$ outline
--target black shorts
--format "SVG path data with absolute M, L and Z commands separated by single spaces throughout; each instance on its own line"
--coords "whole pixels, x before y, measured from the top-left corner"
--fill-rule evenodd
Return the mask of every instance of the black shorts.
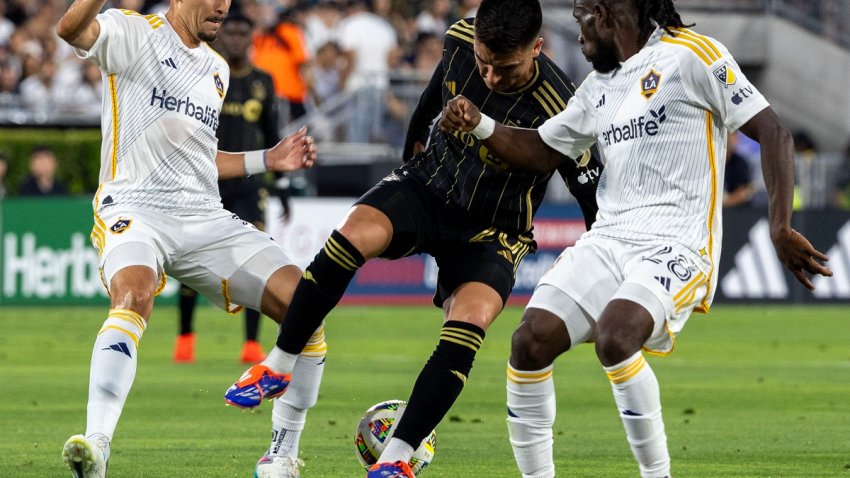
M 393 237 L 388 248 L 379 256 L 388 259 L 395 259 L 419 253 L 426 253 L 434 257 L 439 268 L 437 288 L 433 303 L 440 308 L 460 284 L 471 282 L 482 282 L 497 291 L 505 304 L 513 287 L 517 268 L 525 255 L 536 250 L 536 245 L 529 235 L 522 235 L 503 231 L 491 225 L 478 223 L 462 211 L 456 210 L 433 194 L 418 179 L 396 170 L 363 195 L 356 203 L 371 206 L 383 212 L 391 221 L 393 228 Z

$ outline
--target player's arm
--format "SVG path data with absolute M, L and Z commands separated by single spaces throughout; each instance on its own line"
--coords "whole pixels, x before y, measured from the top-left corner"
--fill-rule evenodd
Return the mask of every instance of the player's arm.
M 218 151 L 215 160 L 220 179 L 229 179 L 271 171 L 289 172 L 311 167 L 315 163 L 317 156 L 316 148 L 312 137 L 307 135 L 306 127 L 302 127 L 299 131 L 283 139 L 270 149 L 242 152 L 232 152 Z
M 444 132 L 469 132 L 481 139 L 483 144 L 496 156 L 515 167 L 531 171 L 544 172 L 552 171 L 566 159 L 564 155 L 552 148 L 543 141 L 537 130 L 505 126 L 480 113 L 479 109 L 468 99 L 460 95 L 447 102 L 437 126 Z
M 75 0 L 59 21 L 57 25 L 57 32 L 58 36 L 71 45 L 79 49 L 87 51 L 93 46 L 100 33 L 100 27 L 99 23 L 95 18 L 104 5 L 106 0 Z
M 793 140 L 791 134 L 771 108 L 767 107 L 747 121 L 740 129 L 743 133 L 759 142 L 761 146 L 761 158 L 763 174 L 768 195 L 770 234 L 779 259 L 807 289 L 813 290 L 814 286 L 807 274 L 818 274 L 826 276 L 832 276 L 831 270 L 820 263 L 828 261 L 828 256 L 816 250 L 806 238 L 791 227 L 791 220 L 794 184 L 794 157 Z
M 403 160 L 407 161 L 417 153 L 423 151 L 430 128 L 431 121 L 440 113 L 442 98 L 442 85 L 445 75 L 443 66 L 441 61 L 437 66 L 427 86 L 420 97 L 419 102 L 410 119 L 407 131 L 403 152 Z

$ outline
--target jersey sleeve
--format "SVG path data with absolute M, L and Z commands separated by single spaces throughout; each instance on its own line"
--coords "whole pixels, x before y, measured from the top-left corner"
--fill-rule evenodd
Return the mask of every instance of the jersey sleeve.
M 701 50 L 684 51 L 680 58 L 680 63 L 683 81 L 686 89 L 695 101 L 701 106 L 718 115 L 729 130 L 736 130 L 769 105 L 766 99 L 746 77 L 734 59 L 722 44 L 711 39 L 702 37 L 701 45 L 705 45 Z
M 596 141 L 596 110 L 590 101 L 588 84 L 592 82 L 590 76 L 575 92 L 574 96 L 570 99 L 565 109 L 545 122 L 537 129 L 541 138 L 547 145 L 568 157 L 573 158 L 581 157 Z
M 92 60 L 103 71 L 108 74 L 120 72 L 130 65 L 140 50 L 147 35 L 155 26 L 157 21 L 128 10 L 109 9 L 103 13 L 97 15 L 96 19 L 100 26 L 100 33 L 92 47 L 87 51 L 79 49 L 74 50 L 80 58 Z

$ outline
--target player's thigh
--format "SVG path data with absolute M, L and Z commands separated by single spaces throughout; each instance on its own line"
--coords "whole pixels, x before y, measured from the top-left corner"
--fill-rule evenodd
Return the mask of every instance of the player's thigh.
M 634 256 L 626 262 L 624 280 L 613 297 L 628 300 L 640 305 L 649 312 L 653 319 L 654 325 L 652 333 L 643 346 L 650 351 L 663 354 L 672 351 L 676 335 L 681 331 L 694 308 L 703 305 L 708 291 L 709 277 L 697 266 L 696 257 L 686 249 L 678 245 L 654 245 Z
M 596 322 L 621 283 L 623 276 L 616 259 L 619 253 L 618 246 L 612 241 L 596 238 L 580 239 L 574 246 L 564 250 L 553 265 L 540 279 L 528 307 L 535 307 L 550 311 L 566 321 L 575 321 L 575 324 L 567 324 L 571 329 L 571 341 L 573 345 L 586 340 L 582 315 Z M 574 312 L 573 302 L 582 313 Z
M 459 321 L 474 324 L 486 331 L 490 325 L 495 319 L 504 307 L 504 301 L 498 292 L 491 286 L 480 282 L 466 282 L 455 289 L 445 307 L 445 321 Z
M 131 308 L 144 316 L 143 310 L 133 308 L 149 309 L 152 298 L 161 291 L 165 284 L 165 270 L 167 266 L 167 258 L 173 255 L 179 246 L 172 238 L 179 236 L 179 224 L 169 216 L 153 212 L 133 209 L 119 210 L 96 216 L 92 240 L 100 255 L 100 272 L 104 285 L 109 293 L 114 306 Z M 144 270 L 150 268 L 150 274 L 153 278 L 153 289 Z
M 227 214 L 219 214 L 207 220 L 194 220 L 185 229 L 186 250 L 169 271 L 173 276 L 206 297 L 214 304 L 230 312 L 238 311 L 241 305 L 260 311 L 267 283 L 274 273 L 283 267 L 294 263 L 277 243 L 266 233 L 258 230 L 251 224 Z
M 397 259 L 419 251 L 419 249 L 439 228 L 442 206 L 437 204 L 432 194 L 413 178 L 404 175 L 400 170 L 396 170 L 359 198 L 339 229 L 342 234 L 360 250 L 367 259 L 378 256 L 389 259 Z M 369 250 L 365 251 L 359 244 L 370 244 Z
M 595 328 L 595 319 L 581 307 L 574 298 L 560 289 L 548 284 L 540 284 L 536 288 L 526 307 L 523 318 L 515 338 L 516 347 L 538 348 L 547 350 L 545 355 L 559 354 L 578 344 L 590 341 L 593 336 Z M 534 354 L 540 355 L 539 351 Z

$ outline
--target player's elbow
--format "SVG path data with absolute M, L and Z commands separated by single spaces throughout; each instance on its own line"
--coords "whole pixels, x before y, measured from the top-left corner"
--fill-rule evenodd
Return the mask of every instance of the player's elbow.
M 72 25 L 70 21 L 68 21 L 66 16 L 63 16 L 59 21 L 56 28 L 56 32 L 58 36 L 69 44 L 73 42 L 79 35 L 79 30 L 76 25 Z

